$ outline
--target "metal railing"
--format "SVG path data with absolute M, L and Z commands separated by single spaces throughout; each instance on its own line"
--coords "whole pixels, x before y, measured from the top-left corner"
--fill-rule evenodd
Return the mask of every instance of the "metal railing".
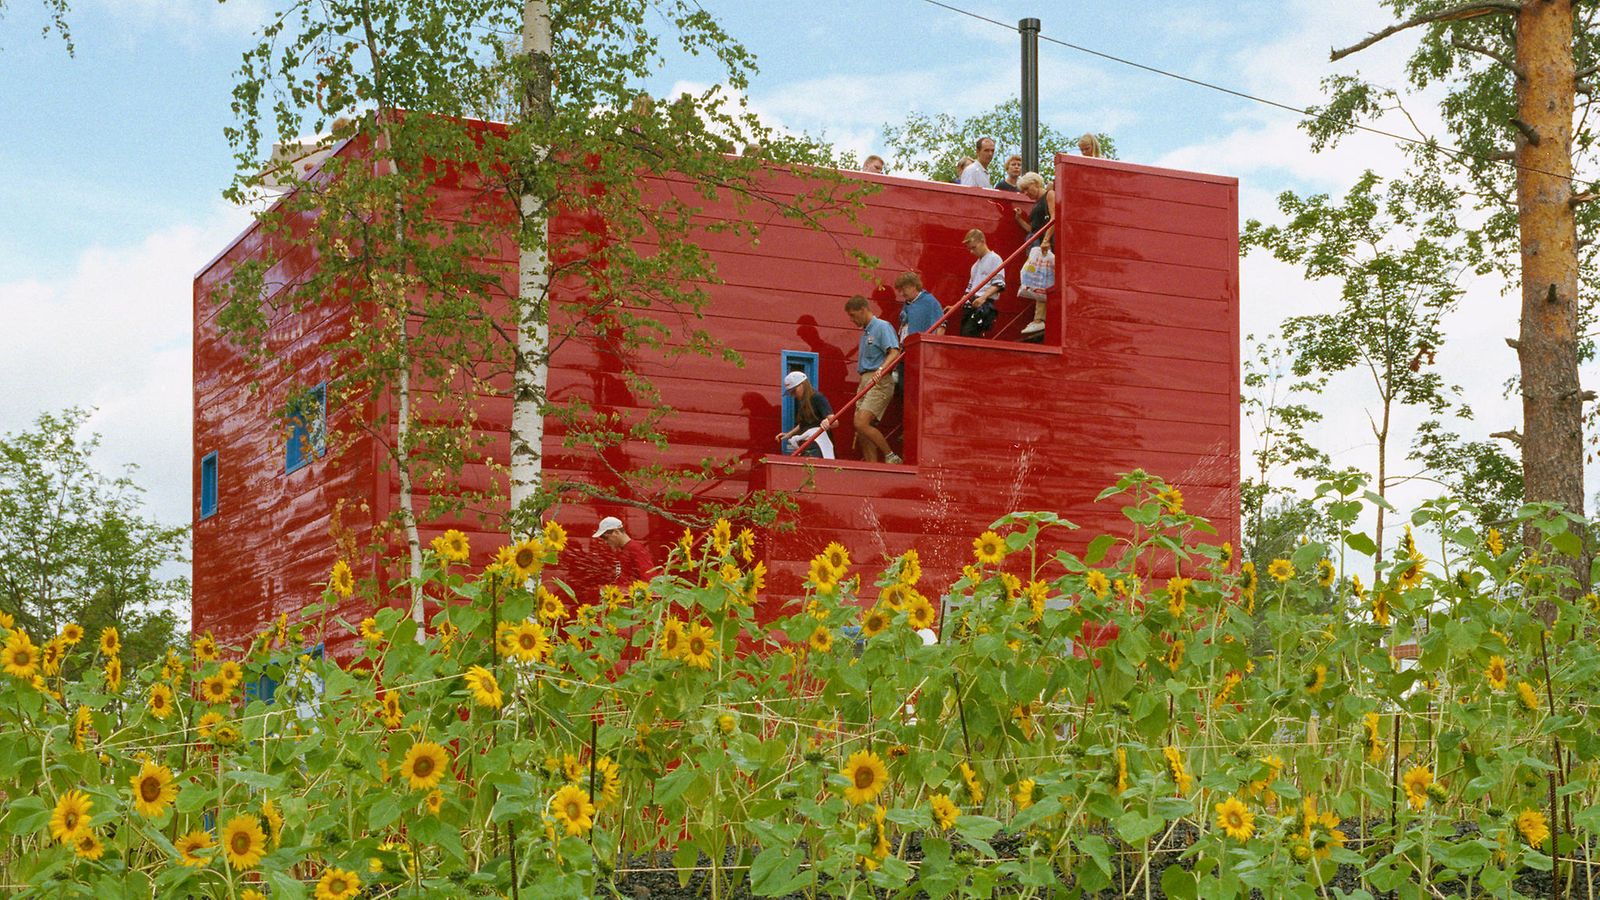
M 873 377 L 864 383 L 855 395 L 830 416 L 836 421 L 856 405 L 859 400 L 904 361 L 906 356 L 903 346 L 892 362 L 881 367 L 873 373 Z M 970 289 L 954 304 L 945 311 L 924 333 L 931 334 L 943 327 L 954 314 L 965 309 L 967 302 L 987 285 L 987 278 L 982 284 Z M 1053 215 L 1041 228 L 1028 234 L 1022 243 L 1003 260 L 1000 267 L 1002 271 L 1033 245 L 1035 238 L 1051 229 L 1055 224 Z M 796 447 L 792 455 L 799 456 L 824 433 L 820 428 L 814 434 Z

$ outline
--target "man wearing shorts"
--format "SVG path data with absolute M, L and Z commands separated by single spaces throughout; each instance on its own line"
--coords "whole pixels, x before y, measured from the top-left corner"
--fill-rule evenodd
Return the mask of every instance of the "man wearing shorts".
M 893 398 L 894 386 L 885 369 L 893 365 L 900 355 L 900 344 L 893 327 L 886 321 L 874 316 L 865 297 L 857 295 L 846 301 L 845 309 L 852 322 L 862 329 L 858 352 L 858 370 L 863 384 L 877 382 L 859 399 L 854 412 L 854 427 L 862 443 L 863 460 L 874 462 L 882 461 L 894 464 L 902 462 L 901 457 L 890 450 L 887 440 L 876 426 Z

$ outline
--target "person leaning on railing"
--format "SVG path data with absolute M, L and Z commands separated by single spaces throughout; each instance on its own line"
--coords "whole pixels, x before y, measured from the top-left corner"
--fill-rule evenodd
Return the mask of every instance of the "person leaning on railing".
M 785 454 L 831 459 L 835 457 L 832 441 L 827 432 L 833 424 L 833 410 L 827 398 L 813 387 L 806 373 L 795 371 L 784 376 L 784 390 L 792 395 L 794 406 L 794 427 L 776 436 Z
M 1022 176 L 1018 182 L 1019 188 L 1024 195 L 1035 201 L 1028 217 L 1024 219 L 1020 210 L 1013 210 L 1019 226 L 1028 234 L 1038 233 L 1031 245 L 1046 252 L 1052 245 L 1050 240 L 1053 230 L 1054 190 L 1048 188 L 1042 176 L 1037 173 L 1030 172 Z M 1019 291 L 1019 298 L 1033 300 L 1035 305 L 1033 320 L 1021 330 L 1023 335 L 1031 335 L 1045 330 L 1046 306 L 1046 296 L 1041 290 L 1025 287 Z
M 871 387 L 860 398 L 856 406 L 853 422 L 859 441 L 863 460 L 871 462 L 901 463 L 901 457 L 890 449 L 887 440 L 877 426 L 893 397 L 893 381 L 878 370 L 894 365 L 901 353 L 900 343 L 893 327 L 887 322 L 873 315 L 868 300 L 857 294 L 846 301 L 845 310 L 852 322 L 862 329 L 858 351 L 857 367 L 863 386 L 871 382 Z
M 998 315 L 995 303 L 1006 287 L 1003 259 L 988 247 L 984 233 L 975 227 L 965 235 L 964 244 L 976 260 L 971 268 L 967 291 L 970 295 L 963 313 L 959 334 L 965 337 L 980 337 L 992 327 Z

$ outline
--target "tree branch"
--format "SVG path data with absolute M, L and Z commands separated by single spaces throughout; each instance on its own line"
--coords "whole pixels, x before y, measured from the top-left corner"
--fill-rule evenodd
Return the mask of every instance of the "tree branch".
M 1538 132 L 1528 123 L 1517 117 L 1513 117 L 1508 121 L 1521 132 L 1530 145 L 1537 146 L 1541 143 L 1541 138 Z
M 1331 52 L 1329 61 L 1336 61 L 1365 49 L 1392 35 L 1416 26 L 1437 22 L 1462 20 L 1499 13 L 1515 13 L 1521 10 L 1521 4 L 1510 0 L 1483 0 L 1483 2 L 1473 2 L 1419 15 L 1409 20 L 1392 25 L 1349 47 Z
M 1490 49 L 1482 45 L 1452 37 L 1450 41 L 1451 46 L 1462 50 L 1474 52 L 1494 60 L 1514 73 L 1519 80 L 1526 80 L 1526 75 L 1523 69 L 1512 59 L 1499 52 Z

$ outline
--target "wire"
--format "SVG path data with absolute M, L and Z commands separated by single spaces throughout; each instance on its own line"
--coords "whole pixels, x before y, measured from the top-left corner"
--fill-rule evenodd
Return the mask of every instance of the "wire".
M 1225 94 L 1318 120 L 1334 120 L 1333 116 L 1202 80 L 1053 37 L 1041 32 L 1038 36 L 1041 40 L 1109 61 Z M 1573 184 L 1579 184 L 1575 176 L 1559 174 L 1506 159 L 1493 157 L 1363 124 L 1352 122 L 1350 128 L 1421 147 L 1430 147 L 1456 159 L 1471 159 L 1487 163 L 1500 163 L 1521 171 L 1543 175 Z M 1016 26 L 936 0 L 922 0 L 929 4 L 980 21 L 1020 33 Z

